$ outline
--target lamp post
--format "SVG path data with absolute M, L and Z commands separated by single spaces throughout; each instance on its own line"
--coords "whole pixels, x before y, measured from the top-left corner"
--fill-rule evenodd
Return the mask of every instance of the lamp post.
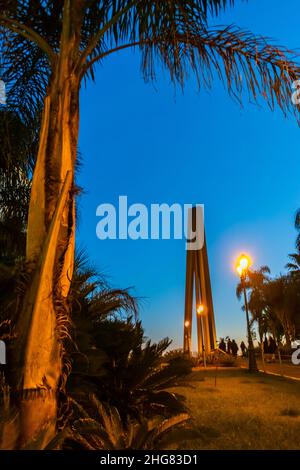
M 250 264 L 250 259 L 247 255 L 243 254 L 239 257 L 236 269 L 240 277 L 242 289 L 243 289 L 244 301 L 245 310 L 246 314 L 247 325 L 248 343 L 249 367 L 249 372 L 255 372 L 258 370 L 256 362 L 254 347 L 252 337 L 250 325 L 249 313 L 247 297 L 246 292 L 246 282 L 248 271 Z
M 202 345 L 203 361 L 204 366 L 206 369 L 206 354 L 204 338 L 203 326 L 203 322 L 202 317 L 205 311 L 203 303 L 197 306 L 197 313 L 199 317 L 200 322 L 201 338 Z
M 187 347 L 187 353 L 189 357 L 190 355 L 190 346 L 189 329 L 190 323 L 188 320 L 184 322 L 184 328 L 185 336 Z

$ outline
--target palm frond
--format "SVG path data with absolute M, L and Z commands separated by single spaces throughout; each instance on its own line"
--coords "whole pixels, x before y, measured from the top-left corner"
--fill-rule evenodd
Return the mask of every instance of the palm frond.
M 242 102 L 246 95 L 253 101 L 258 101 L 262 96 L 273 110 L 276 102 L 284 113 L 292 112 L 298 115 L 298 110 L 291 100 L 291 83 L 300 78 L 300 67 L 295 61 L 295 54 L 286 48 L 273 45 L 271 40 L 233 26 L 215 28 L 208 25 L 207 16 L 208 12 L 217 14 L 230 2 L 172 1 L 168 2 L 152 1 L 129 2 L 124 0 L 117 3 L 101 23 L 103 30 L 102 36 L 95 34 L 96 39 L 93 50 L 88 57 L 85 72 L 91 70 L 94 63 L 112 53 L 127 48 L 139 48 L 142 55 L 141 68 L 147 81 L 155 78 L 158 63 L 169 72 L 171 80 L 183 87 L 191 70 L 195 74 L 199 87 L 210 87 L 214 79 L 219 78 L 224 84 L 231 95 Z M 105 24 L 111 21 L 116 15 L 116 22 L 106 29 Z
M 116 408 L 100 402 L 95 396 L 91 396 L 90 404 L 93 406 L 90 411 L 91 415 L 87 417 L 85 410 L 83 418 L 79 417 L 74 422 L 58 435 L 48 447 L 48 449 L 58 448 L 62 448 L 66 440 L 72 441 L 79 444 L 83 448 L 90 450 L 116 450 L 163 449 L 162 443 L 167 446 L 169 436 L 187 423 L 190 418 L 187 413 L 181 413 L 165 419 L 160 416 L 157 416 L 149 420 L 143 418 L 141 422 L 135 421 L 131 421 L 124 425 Z M 186 435 L 186 439 L 195 438 L 195 433 L 189 433 L 189 428 L 185 427 Z M 171 437 L 170 442 L 177 442 L 179 445 L 178 438 Z
M 71 285 L 70 297 L 73 305 L 73 316 L 76 316 L 78 312 L 84 308 L 88 310 L 88 314 L 91 320 L 95 321 L 103 319 L 109 315 L 113 315 L 125 313 L 125 315 L 133 315 L 137 319 L 138 309 L 138 301 L 130 294 L 129 289 L 121 289 L 111 288 L 105 277 L 95 269 L 95 267 L 89 262 L 88 257 L 83 249 L 76 254 L 75 261 L 75 267 Z
M 293 104 L 290 98 L 292 82 L 300 78 L 300 67 L 295 61 L 295 54 L 285 48 L 272 45 L 272 41 L 234 26 L 218 27 L 210 26 L 211 19 L 227 7 L 235 4 L 231 0 L 172 0 L 165 2 L 158 0 L 117 0 L 101 1 L 97 0 L 82 6 L 80 2 L 74 2 L 72 19 L 74 31 L 79 39 L 77 54 L 82 70 L 81 75 L 88 74 L 94 77 L 93 63 L 104 59 L 108 54 L 127 48 L 138 47 L 142 56 L 141 68 L 146 79 L 154 79 L 158 64 L 168 70 L 172 81 L 184 86 L 190 71 L 194 73 L 200 87 L 210 87 L 215 78 L 221 79 L 230 94 L 241 102 L 247 94 L 249 99 L 257 101 L 262 96 L 273 110 L 276 102 L 284 113 L 292 112 L 298 116 L 299 109 Z M 5 34 L 10 34 L 8 44 L 3 35 L 3 41 L 6 45 L 5 55 L 5 80 L 10 83 L 9 102 L 18 104 L 23 117 L 31 110 L 36 111 L 45 93 L 45 89 L 49 80 L 50 68 L 45 52 L 32 42 L 14 32 L 8 32 L 9 25 L 5 24 L 5 18 L 13 19 L 29 28 L 47 42 L 55 54 L 59 54 L 63 12 L 63 2 L 53 1 L 41 2 L 37 0 L 30 2 L 8 0 L 4 2 L 2 28 Z
M 294 223 L 296 229 L 298 233 L 296 240 L 296 247 L 299 254 L 300 252 L 300 209 L 299 209 L 296 211 Z

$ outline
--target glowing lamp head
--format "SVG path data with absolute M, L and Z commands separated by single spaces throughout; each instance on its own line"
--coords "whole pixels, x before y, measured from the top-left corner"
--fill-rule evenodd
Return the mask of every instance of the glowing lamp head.
M 244 270 L 248 269 L 248 268 L 250 265 L 250 261 L 249 257 L 245 255 L 241 255 L 240 260 L 239 258 L 239 263 L 242 269 Z
M 190 323 L 189 321 L 185 321 L 184 325 L 187 329 L 189 327 Z
M 242 254 L 238 259 L 236 269 L 239 276 L 242 276 L 245 271 L 249 268 L 251 264 L 251 260 L 250 257 L 244 254 Z
M 204 311 L 204 307 L 201 303 L 197 308 L 197 312 L 200 316 Z

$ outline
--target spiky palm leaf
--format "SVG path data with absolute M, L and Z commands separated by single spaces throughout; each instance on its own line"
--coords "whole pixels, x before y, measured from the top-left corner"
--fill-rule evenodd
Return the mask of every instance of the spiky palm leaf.
M 296 241 L 296 246 L 299 253 L 300 251 L 300 209 L 298 209 L 295 216 L 295 227 L 298 232 L 298 235 Z
M 167 390 L 169 387 L 176 386 L 182 375 L 186 373 L 170 364 L 164 362 L 163 353 L 171 342 L 167 339 L 153 345 L 149 341 L 144 344 L 143 333 L 140 323 L 115 319 L 101 322 L 89 330 L 94 346 L 91 354 L 86 349 L 86 355 L 91 365 L 95 360 L 94 355 L 98 352 L 106 355 L 101 363 L 102 367 L 102 375 L 94 376 L 87 373 L 83 376 L 75 366 L 72 371 L 69 382 L 69 392 L 81 397 L 86 405 L 82 392 L 92 390 L 103 400 L 118 408 L 124 422 L 131 416 L 138 418 L 142 415 L 149 416 L 156 414 L 165 414 L 169 415 L 186 409 L 179 396 Z M 81 347 L 79 342 L 79 352 Z
M 136 317 L 138 308 L 136 299 L 130 294 L 128 289 L 113 289 L 108 283 L 105 277 L 97 272 L 97 270 L 90 264 L 87 255 L 83 249 L 76 254 L 74 274 L 72 280 L 70 295 L 70 299 L 72 303 L 72 307 L 73 317 L 80 313 L 81 309 L 85 308 L 85 315 L 97 321 L 111 315 L 122 312 Z
M 236 295 L 239 301 L 243 293 L 243 290 L 244 286 L 248 289 L 260 288 L 263 284 L 264 283 L 268 281 L 268 274 L 270 274 L 270 268 L 267 266 L 262 266 L 257 270 L 253 270 L 249 269 L 248 271 L 248 275 L 246 281 L 242 283 L 240 281 L 238 284 L 236 290 Z
M 276 101 L 283 111 L 296 111 L 296 107 L 292 105 L 290 97 L 291 82 L 299 78 L 300 74 L 299 66 L 293 62 L 293 54 L 284 48 L 273 46 L 261 37 L 235 27 L 225 27 L 215 28 L 211 26 L 211 21 L 224 7 L 235 4 L 230 0 L 172 0 L 164 2 L 157 0 L 106 0 L 83 3 L 82 0 L 49 1 L 1 0 L 0 4 L 2 31 L 2 41 L 4 45 L 4 78 L 10 86 L 8 103 L 12 106 L 18 106 L 21 114 L 26 119 L 36 112 L 43 97 L 51 71 L 55 66 L 60 50 L 63 8 L 71 7 L 73 14 L 73 29 L 79 38 L 77 55 L 74 59 L 74 70 L 83 77 L 87 74 L 94 76 L 93 65 L 113 53 L 128 48 L 139 48 L 142 59 L 142 70 L 146 78 L 153 79 L 158 62 L 169 71 L 171 80 L 183 86 L 190 69 L 194 72 L 200 86 L 209 86 L 216 75 L 223 80 L 231 94 L 241 99 L 246 90 L 254 101 L 261 94 L 273 108 Z
M 287 343 L 290 344 L 291 339 L 295 336 L 295 323 L 294 312 L 291 308 L 291 295 L 294 290 L 290 290 L 290 282 L 294 283 L 290 276 L 281 275 L 267 282 L 265 289 L 265 293 L 267 309 L 266 309 L 273 325 L 278 325 L 279 322 Z
M 92 406 L 89 414 L 77 403 L 73 401 L 74 408 L 82 415 L 73 421 L 72 425 L 67 428 L 63 431 L 48 445 L 48 449 L 61 448 L 68 443 L 74 442 L 81 447 L 90 450 L 154 450 L 164 449 L 170 446 L 177 448 L 180 444 L 180 436 L 177 434 L 180 428 L 182 431 L 182 438 L 186 440 L 190 438 L 200 437 L 198 433 L 186 427 L 190 416 L 186 413 L 178 414 L 166 419 L 158 415 L 150 420 L 144 419 L 140 422 L 130 420 L 125 426 L 117 408 L 106 405 L 100 402 L 93 394 L 90 400 Z M 176 434 L 172 435 L 175 430 Z
M 247 291 L 248 304 L 252 317 L 252 322 L 257 322 L 261 341 L 264 334 L 268 332 L 272 334 L 279 340 L 284 335 L 287 343 L 289 344 L 291 339 L 295 337 L 296 331 L 299 331 L 300 319 L 299 315 L 300 307 L 299 284 L 300 279 L 296 274 L 297 270 L 286 276 L 281 275 L 271 279 L 268 275 L 270 271 L 268 267 L 264 266 L 258 270 L 249 270 L 248 276 L 245 284 Z M 243 291 L 243 285 L 240 283 L 237 287 L 237 296 L 240 297 Z M 291 259 L 297 260 L 297 255 L 290 255 Z
M 103 363 L 107 360 L 107 351 L 101 349 L 97 343 L 97 329 L 101 329 L 101 322 L 110 317 L 132 315 L 137 316 L 137 302 L 135 298 L 131 296 L 128 290 L 116 289 L 111 288 L 104 276 L 100 275 L 90 264 L 84 250 L 78 252 L 75 261 L 75 268 L 72 280 L 69 296 L 69 301 L 71 305 L 72 331 L 73 342 L 67 348 L 72 361 L 73 367 L 72 374 L 69 380 L 69 387 L 76 387 L 79 380 L 81 390 L 92 388 L 94 387 L 93 381 L 97 378 L 101 377 L 104 373 Z
M 295 275 L 300 273 L 300 253 L 292 253 L 294 254 L 289 254 L 288 257 L 292 261 L 286 264 L 286 268 L 293 274 Z
M 96 270 L 90 266 L 85 255 L 81 252 L 77 258 L 70 294 L 72 305 L 73 337 L 77 349 L 71 348 L 70 354 L 73 362 L 72 372 L 68 381 L 68 387 L 69 392 L 80 396 L 86 402 L 83 395 L 92 390 L 103 400 L 118 407 L 125 422 L 130 413 L 137 417 L 143 410 L 148 413 L 159 412 L 172 412 L 185 408 L 175 395 L 164 390 L 177 383 L 178 377 L 186 373 L 186 369 L 179 369 L 172 362 L 165 364 L 163 354 L 171 342 L 167 338 L 157 344 L 153 344 L 149 341 L 145 342 L 143 329 L 140 322 L 135 320 L 137 315 L 137 303 L 127 290 L 111 289 L 103 276 L 97 274 Z

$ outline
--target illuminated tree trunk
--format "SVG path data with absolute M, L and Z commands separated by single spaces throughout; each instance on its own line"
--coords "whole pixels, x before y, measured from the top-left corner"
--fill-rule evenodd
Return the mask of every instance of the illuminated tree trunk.
M 23 448 L 38 437 L 38 448 L 42 448 L 55 436 L 57 413 L 57 397 L 62 378 L 62 339 L 66 331 L 68 319 L 68 307 L 67 298 L 73 273 L 74 255 L 75 215 L 74 192 L 74 173 L 78 136 L 79 112 L 79 79 L 73 72 L 76 47 L 76 35 L 71 31 L 70 10 L 65 12 L 62 36 L 61 50 L 51 77 L 44 106 L 40 136 L 39 149 L 32 184 L 27 233 L 26 258 L 30 279 L 18 318 L 16 328 L 16 339 L 12 349 L 10 369 L 11 377 L 12 396 L 18 411 L 15 427 L 15 435 L 9 444 L 2 442 L 2 448 Z
M 263 371 L 266 372 L 265 363 L 264 349 L 264 345 L 262 340 L 261 338 L 260 347 L 261 351 L 261 355 L 262 361 Z
M 74 255 L 75 214 L 74 205 L 74 169 L 76 154 L 78 123 L 78 90 L 69 79 L 65 81 L 63 89 L 53 90 L 46 99 L 41 134 L 40 149 L 34 175 L 29 212 L 27 243 L 27 266 L 32 267 L 30 284 L 24 299 L 22 311 L 16 329 L 18 346 L 14 374 L 16 380 L 14 387 L 19 397 L 18 404 L 20 408 L 20 433 L 18 447 L 22 447 L 46 426 L 48 430 L 45 442 L 55 433 L 57 409 L 57 392 L 62 371 L 61 339 L 67 325 L 68 317 L 67 298 L 73 271 Z

